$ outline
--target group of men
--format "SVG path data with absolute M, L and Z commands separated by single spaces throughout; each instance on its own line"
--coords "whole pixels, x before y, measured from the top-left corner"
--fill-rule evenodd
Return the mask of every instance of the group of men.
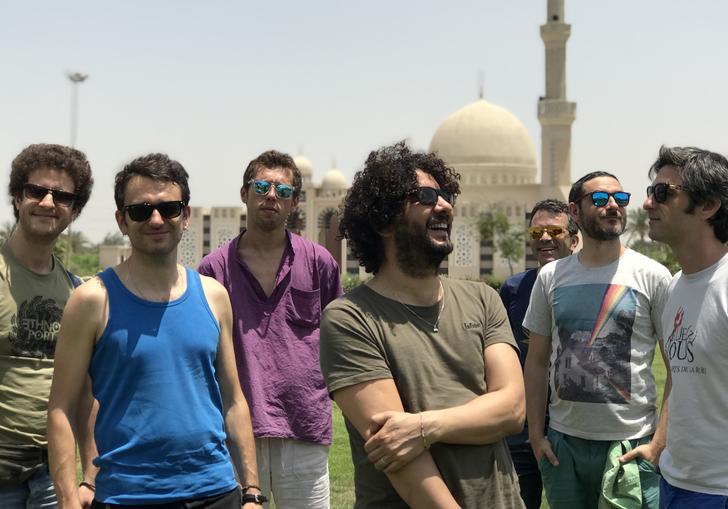
M 114 195 L 118 228 L 130 239 L 131 257 L 80 285 L 52 253 L 60 234 L 83 209 L 93 187 L 90 166 L 82 152 L 57 145 L 30 145 L 12 163 L 9 189 L 17 221 L 0 252 L 0 507 L 12 509 L 55 506 L 66 508 L 254 508 L 273 498 L 279 508 L 329 508 L 328 453 L 332 432 L 330 398 L 343 410 L 351 446 L 357 508 L 539 508 L 543 485 L 551 508 L 642 507 L 728 507 L 728 446 L 721 433 L 728 427 L 728 399 L 719 380 L 728 363 L 728 161 L 718 154 L 694 148 L 662 148 L 651 170 L 646 202 L 650 237 L 670 246 L 683 270 L 673 278 L 664 266 L 622 245 L 630 197 L 613 174 L 595 171 L 574 182 L 567 204 L 551 199 L 535 204 L 527 233 L 540 266 L 507 279 L 499 294 L 485 284 L 440 277 L 440 264 L 453 249 L 451 234 L 460 176 L 434 154 L 420 153 L 401 143 L 372 151 L 341 206 L 340 232 L 371 278 L 342 297 L 337 264 L 325 249 L 286 230 L 286 221 L 301 195 L 301 175 L 290 155 L 266 151 L 246 166 L 239 195 L 247 208 L 247 228 L 203 259 L 196 272 L 177 264 L 177 247 L 190 218 L 188 174 L 179 163 L 160 153 L 137 158 L 116 175 Z M 660 415 L 651 363 L 658 346 L 668 368 Z M 77 484 L 76 442 L 80 450 L 83 480 Z

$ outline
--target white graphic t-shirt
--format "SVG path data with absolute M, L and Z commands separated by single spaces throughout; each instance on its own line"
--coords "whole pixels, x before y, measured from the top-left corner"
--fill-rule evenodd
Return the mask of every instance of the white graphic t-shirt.
M 651 369 L 652 361 L 660 331 L 660 318 L 671 274 L 664 266 L 628 248 L 616 262 L 602 267 L 584 267 L 575 255 L 547 264 L 539 272 L 524 321 L 524 328 L 534 333 L 552 338 L 550 368 L 551 399 L 549 425 L 556 430 L 569 435 L 592 440 L 619 440 L 644 437 L 654 432 L 657 415 L 655 382 Z
M 689 275 L 678 273 L 670 286 L 669 294 L 663 315 L 663 326 L 666 336 L 665 344 L 672 377 L 672 389 L 668 403 L 667 445 L 660 458 L 660 469 L 666 481 L 674 486 L 695 492 L 728 496 L 728 392 L 726 388 L 728 380 L 728 254 L 715 264 L 699 272 Z

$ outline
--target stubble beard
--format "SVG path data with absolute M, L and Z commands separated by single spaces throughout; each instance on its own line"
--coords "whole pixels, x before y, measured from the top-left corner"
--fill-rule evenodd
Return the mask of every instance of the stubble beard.
M 610 226 L 606 228 L 599 225 L 598 223 L 598 219 L 590 217 L 584 221 L 581 227 L 585 235 L 599 241 L 609 241 L 619 238 L 624 233 L 626 225 L 626 216 L 622 216 L 619 226 Z
M 398 225 L 394 233 L 394 238 L 397 251 L 397 265 L 405 274 L 411 277 L 420 278 L 437 275 L 439 267 L 446 256 L 452 252 L 453 245 L 449 238 L 445 244 L 436 244 L 427 236 L 427 229 L 420 231 L 413 225 L 403 222 Z

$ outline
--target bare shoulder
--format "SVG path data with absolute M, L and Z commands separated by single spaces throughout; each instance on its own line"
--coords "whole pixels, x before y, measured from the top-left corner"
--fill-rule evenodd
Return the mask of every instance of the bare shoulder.
M 104 307 L 108 300 L 108 295 L 106 287 L 101 278 L 98 275 L 91 278 L 78 287 L 72 293 L 68 305 L 78 306 L 86 308 L 99 306 Z
M 203 290 L 208 298 L 212 298 L 217 299 L 221 298 L 228 299 L 228 293 L 226 289 L 222 284 L 212 277 L 206 276 L 201 274 L 199 275 Z

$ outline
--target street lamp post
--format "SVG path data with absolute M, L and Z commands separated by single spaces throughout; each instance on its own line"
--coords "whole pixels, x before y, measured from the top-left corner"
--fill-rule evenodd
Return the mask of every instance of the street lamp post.
M 78 86 L 88 78 L 88 74 L 83 74 L 79 72 L 67 73 L 67 76 L 71 83 L 71 113 L 70 136 L 70 147 L 75 148 L 77 138 L 78 120 Z M 67 247 L 65 255 L 65 264 L 67 269 L 70 268 L 70 259 L 72 252 L 72 222 L 68 225 L 67 243 Z

